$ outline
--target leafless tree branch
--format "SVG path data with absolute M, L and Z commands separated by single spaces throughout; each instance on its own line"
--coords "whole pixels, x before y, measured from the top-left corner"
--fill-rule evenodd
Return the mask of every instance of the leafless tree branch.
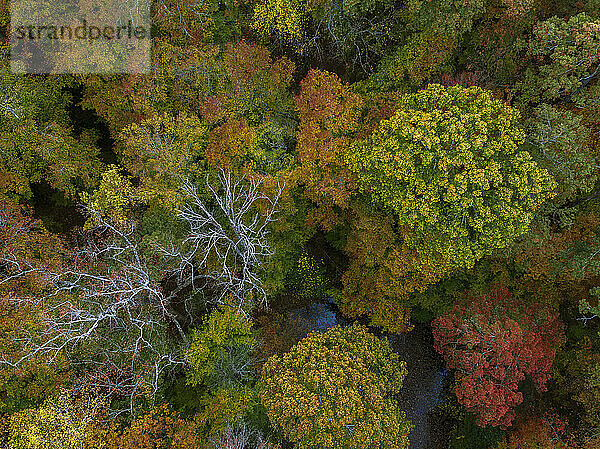
M 236 307 L 246 312 L 255 305 L 266 305 L 266 293 L 262 285 L 259 271 L 265 259 L 273 254 L 268 242 L 269 224 L 275 221 L 276 208 L 282 189 L 272 199 L 260 191 L 261 181 L 237 179 L 221 171 L 219 189 L 207 184 L 213 207 L 203 200 L 195 186 L 188 180 L 182 181 L 182 192 L 186 199 L 177 216 L 189 226 L 189 232 L 182 242 L 171 242 L 168 247 L 144 243 L 134 225 L 116 226 L 100 212 L 87 207 L 86 212 L 97 219 L 97 226 L 84 234 L 84 242 L 61 256 L 66 263 L 50 264 L 29 258 L 21 252 L 8 250 L 9 242 L 0 240 L 0 286 L 5 292 L 3 306 L 16 309 L 26 308 L 36 314 L 38 322 L 34 328 L 22 327 L 14 341 L 19 350 L 11 354 L 0 352 L 0 365 L 18 367 L 31 362 L 53 363 L 66 354 L 71 364 L 82 364 L 88 368 L 90 385 L 129 399 L 129 406 L 115 412 L 133 412 L 135 398 L 142 394 L 154 398 L 165 370 L 183 365 L 187 339 L 181 314 L 174 311 L 173 304 L 184 291 L 208 286 L 215 293 L 214 302 L 234 301 Z M 0 212 L 0 225 L 11 229 L 0 234 L 15 237 L 20 234 L 25 241 L 36 226 L 37 220 L 12 220 Z M 11 288 L 25 279 L 34 279 L 38 287 L 34 290 Z M 176 278 L 176 287 L 165 288 L 164 281 Z M 184 300 L 187 314 L 193 315 L 188 299 Z M 241 376 L 248 367 L 239 366 Z
M 280 185 L 274 198 L 270 198 L 260 191 L 261 182 L 250 178 L 246 186 L 245 179 L 232 180 L 231 174 L 219 173 L 220 189 L 214 189 L 207 180 L 207 186 L 215 205 L 214 210 L 201 198 L 195 186 L 188 180 L 183 181 L 182 190 L 187 199 L 182 208 L 178 210 L 178 216 L 189 225 L 189 232 L 182 246 L 185 250 L 180 252 L 172 248 L 164 253 L 179 258 L 179 274 L 187 274 L 184 278 L 193 281 L 199 278 L 194 274 L 201 270 L 205 273 L 199 277 L 209 280 L 217 295 L 214 301 L 218 303 L 225 303 L 229 298 L 235 302 L 234 306 L 244 311 L 254 306 L 267 306 L 267 296 L 262 284 L 259 273 L 265 259 L 273 255 L 268 241 L 269 225 L 276 220 L 277 206 L 282 190 Z M 266 209 L 263 213 L 255 207 L 261 202 L 266 203 Z

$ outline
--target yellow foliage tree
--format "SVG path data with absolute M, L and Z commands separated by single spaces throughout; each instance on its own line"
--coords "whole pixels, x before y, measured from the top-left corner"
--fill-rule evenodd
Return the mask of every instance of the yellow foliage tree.
M 116 166 L 112 165 L 109 170 L 103 173 L 99 187 L 91 194 L 84 192 L 80 195 L 82 200 L 92 212 L 92 213 L 85 225 L 86 229 L 98 225 L 99 213 L 106 217 L 117 226 L 124 226 L 128 221 L 128 211 L 132 209 L 139 201 L 140 197 L 129 179 L 120 173 L 120 169 Z
M 412 427 L 398 407 L 391 395 L 399 393 L 406 371 L 405 363 L 401 362 L 385 341 L 369 333 L 365 327 L 356 323 L 346 329 L 336 325 L 323 333 L 312 333 L 292 348 L 290 352 L 280 357 L 276 355 L 270 358 L 263 367 L 259 394 L 272 423 L 281 428 L 285 437 L 297 444 L 298 449 L 374 449 L 382 447 L 393 449 L 408 449 L 408 433 Z
M 493 98 L 490 93 L 478 87 L 443 86 L 432 84 L 427 89 L 402 97 L 398 111 L 388 120 L 384 120 L 370 137 L 354 144 L 346 156 L 348 165 L 358 176 L 362 189 L 397 215 L 399 224 L 410 229 L 404 240 L 408 247 L 416 250 L 423 262 L 422 269 L 439 259 L 446 260 L 449 269 L 472 266 L 479 259 L 493 250 L 506 247 L 518 236 L 526 232 L 537 208 L 551 195 L 556 184 L 546 170 L 539 168 L 528 152 L 519 150 L 525 136 L 518 124 L 520 118 L 518 111 Z
M 27 409 L 12 415 L 9 427 L 9 445 L 11 449 L 99 449 L 103 447 L 102 441 L 94 438 L 98 430 L 99 418 L 106 409 L 107 401 L 90 390 L 84 389 L 80 391 L 62 390 L 57 397 L 49 399 L 40 407 L 36 409 Z

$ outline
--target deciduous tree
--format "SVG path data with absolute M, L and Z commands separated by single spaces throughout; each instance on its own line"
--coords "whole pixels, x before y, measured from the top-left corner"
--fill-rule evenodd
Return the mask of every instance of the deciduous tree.
M 362 98 L 356 94 L 334 74 L 312 69 L 300 84 L 300 95 L 295 99 L 300 122 L 297 147 L 299 164 L 298 173 L 299 182 L 305 186 L 304 195 L 316 204 L 316 209 L 309 214 L 311 222 L 327 230 L 332 229 L 340 220 L 336 208 L 344 209 L 349 207 L 350 197 L 357 191 L 356 177 L 344 164 L 344 154 L 348 151 L 351 140 L 349 135 L 359 129 L 359 119 L 363 102 Z
M 6 62 L 0 62 L 0 159 L 0 194 L 5 198 L 21 201 L 32 197 L 31 184 L 45 182 L 73 199 L 81 188 L 90 188 L 94 186 L 100 171 L 99 151 L 95 147 L 82 143 L 73 136 L 67 111 L 67 107 L 70 96 L 64 92 L 70 84 L 65 77 L 44 78 L 10 73 Z
M 545 102 L 571 101 L 580 106 L 584 106 L 595 100 L 588 98 L 585 91 L 587 86 L 600 76 L 600 22 L 591 18 L 584 13 L 580 13 L 565 20 L 556 16 L 537 24 L 534 28 L 532 37 L 525 46 L 527 53 L 537 63 L 526 70 L 523 81 L 516 85 L 516 90 L 521 96 L 520 102 L 535 104 Z
M 399 11 L 391 0 L 376 1 L 346 2 L 335 0 L 265 0 L 255 5 L 251 26 L 263 36 L 272 36 L 291 47 L 294 52 L 318 58 L 329 58 L 333 56 L 351 66 L 364 72 L 370 72 L 384 51 L 385 45 L 397 38 L 399 33 Z
M 418 30 L 431 29 L 435 32 L 457 36 L 464 32 L 471 30 L 474 20 L 485 11 L 486 3 L 484 0 L 454 0 L 450 1 L 436 0 L 409 0 L 404 7 L 406 16 L 411 24 Z
M 62 390 L 57 397 L 49 398 L 40 408 L 23 410 L 11 416 L 9 443 L 11 449 L 80 449 L 105 448 L 105 442 L 94 438 L 101 429 L 102 419 L 106 419 L 107 400 L 103 397 L 89 388 L 78 391 Z
M 271 443 L 259 432 L 251 429 L 247 426 L 243 424 L 233 425 L 229 425 L 224 429 L 214 434 L 210 439 L 211 445 L 211 449 L 280 449 L 279 444 Z
M 382 121 L 378 129 L 367 139 L 355 143 L 346 155 L 348 166 L 357 175 L 362 189 L 398 216 L 399 225 L 411 228 L 404 240 L 408 247 L 415 250 L 426 264 L 414 270 L 423 270 L 427 264 L 435 265 L 436 259 L 446 260 L 448 268 L 469 267 L 494 249 L 506 247 L 519 235 L 526 231 L 537 207 L 550 196 L 555 184 L 546 170 L 540 169 L 527 152 L 519 149 L 524 136 L 518 125 L 519 113 L 492 97 L 489 92 L 477 87 L 463 88 L 459 86 L 444 87 L 431 84 L 427 89 L 403 97 L 399 109 L 391 119 Z
M 182 112 L 175 117 L 165 114 L 158 115 L 127 126 L 121 133 L 123 165 L 135 176 L 140 177 L 140 185 L 138 189 L 138 196 L 144 197 L 146 203 L 162 205 L 174 209 L 180 205 L 181 196 L 176 193 L 180 190 L 181 179 L 203 173 L 202 162 L 207 142 L 207 127 L 197 116 Z
M 218 178 L 218 188 L 206 183 L 214 209 L 202 197 L 195 186 L 190 181 L 185 181 L 182 187 L 186 200 L 177 213 L 179 218 L 189 226 L 189 234 L 178 247 L 165 248 L 163 251 L 166 256 L 175 258 L 179 265 L 177 272 L 180 279 L 195 279 L 199 269 L 201 277 L 208 280 L 215 293 L 214 302 L 226 302 L 236 308 L 247 312 L 254 307 L 266 306 L 267 296 L 260 276 L 264 261 L 273 255 L 268 238 L 270 231 L 270 224 L 276 221 L 277 206 L 282 189 L 281 185 L 272 199 L 260 190 L 261 181 L 254 179 L 234 179 L 230 173 L 221 172 Z
M 528 121 L 528 137 L 527 142 L 530 146 L 532 155 L 541 167 L 547 169 L 557 182 L 556 194 L 550 202 L 560 207 L 569 201 L 574 202 L 579 197 L 589 193 L 593 189 L 598 177 L 596 160 L 586 147 L 591 130 L 582 123 L 582 117 L 574 114 L 570 110 L 559 109 L 546 104 L 542 104 L 533 110 L 533 115 Z
M 565 342 L 564 332 L 557 313 L 546 310 L 537 310 L 517 300 L 503 287 L 488 294 L 470 298 L 465 302 L 456 304 L 452 311 L 434 320 L 432 324 L 436 350 L 445 358 L 448 367 L 455 370 L 456 394 L 460 403 L 477 414 L 477 423 L 481 426 L 489 425 L 505 427 L 510 426 L 515 416 L 514 407 L 523 402 L 523 394 L 517 389 L 527 373 L 540 391 L 545 391 L 555 353 L 555 348 Z
M 353 208 L 354 218 L 349 232 L 345 249 L 350 258 L 349 266 L 342 276 L 343 289 L 335 298 L 342 312 L 349 317 L 367 316 L 371 325 L 380 327 L 390 332 L 403 332 L 411 330 L 409 309 L 406 301 L 408 293 L 414 290 L 423 290 L 435 277 L 434 270 L 422 270 L 423 274 L 414 271 L 414 266 L 419 263 L 419 256 L 402 242 L 403 233 L 407 230 L 395 226 L 394 219 L 371 207 L 355 204 Z
M 217 306 L 211 312 L 199 328 L 193 330 L 190 337 L 191 342 L 186 355 L 188 370 L 187 383 L 193 386 L 204 385 L 213 390 L 221 388 L 229 388 L 242 385 L 253 378 L 253 351 L 256 345 L 256 341 L 251 321 L 240 311 L 227 306 Z
M 346 329 L 336 325 L 323 333 L 311 333 L 282 357 L 272 356 L 263 367 L 260 395 L 272 423 L 282 429 L 285 437 L 303 449 L 330 448 L 377 448 L 383 446 L 391 448 L 408 448 L 408 436 L 411 426 L 390 395 L 399 393 L 406 371 L 405 364 L 399 361 L 386 342 L 369 333 L 365 327 L 355 323 Z
M 202 439 L 198 434 L 194 421 L 183 418 L 166 403 L 153 408 L 134 420 L 127 426 L 120 428 L 114 422 L 109 430 L 102 433 L 96 440 L 97 447 L 103 447 L 107 449 L 194 449 L 201 447 Z

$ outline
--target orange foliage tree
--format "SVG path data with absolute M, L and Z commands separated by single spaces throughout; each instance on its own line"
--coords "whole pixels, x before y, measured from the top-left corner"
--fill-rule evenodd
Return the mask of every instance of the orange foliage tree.
M 392 332 L 403 332 L 411 330 L 410 319 L 410 311 L 406 306 L 407 293 L 417 289 L 424 289 L 426 281 L 408 269 L 419 261 L 419 255 L 402 243 L 402 228 L 396 227 L 393 219 L 372 207 L 356 204 L 353 210 L 355 217 L 351 224 L 345 249 L 350 258 L 349 268 L 342 276 L 343 289 L 336 298 L 342 312 L 346 315 L 353 317 L 368 315 L 371 325 L 380 327 Z
M 197 434 L 194 422 L 181 418 L 178 413 L 172 410 L 168 405 L 164 404 L 153 408 L 146 414 L 136 419 L 128 426 L 120 430 L 114 426 L 107 434 L 101 436 L 105 441 L 105 449 L 196 449 L 201 447 L 201 440 Z
M 297 147 L 299 164 L 298 173 L 299 183 L 305 187 L 304 195 L 316 205 L 310 213 L 309 224 L 315 224 L 328 231 L 339 223 L 339 213 L 335 210 L 349 208 L 350 199 L 357 190 L 356 176 L 349 171 L 344 162 L 344 153 L 348 151 L 351 140 L 350 135 L 359 129 L 359 122 L 363 101 L 359 95 L 352 92 L 347 84 L 342 83 L 336 75 L 323 71 L 311 70 L 300 85 L 300 93 L 295 101 L 299 119 L 298 143 Z

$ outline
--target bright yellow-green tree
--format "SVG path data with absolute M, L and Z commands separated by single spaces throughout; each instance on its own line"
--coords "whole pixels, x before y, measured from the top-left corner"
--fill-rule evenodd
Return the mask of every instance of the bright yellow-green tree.
M 291 40 L 299 39 L 302 32 L 302 24 L 310 8 L 310 4 L 306 1 L 290 0 L 268 0 L 257 5 L 255 9 L 252 25 L 256 30 L 262 34 L 267 34 L 274 32 Z
M 536 210 L 544 200 L 550 197 L 556 185 L 549 173 L 537 165 L 528 152 L 519 150 L 525 136 L 520 127 L 518 111 L 493 98 L 490 93 L 478 87 L 444 86 L 433 84 L 416 93 L 405 95 L 400 101 L 399 110 L 388 120 L 384 120 L 370 137 L 354 144 L 346 156 L 348 165 L 358 176 L 362 189 L 387 208 L 397 214 L 399 225 L 409 227 L 404 242 L 419 253 L 422 262 L 416 270 L 431 270 L 431 264 L 442 257 L 447 268 L 470 267 L 479 259 L 493 250 L 506 247 L 518 236 L 526 232 Z
M 102 175 L 99 187 L 91 194 L 84 192 L 80 195 L 83 202 L 88 206 L 92 213 L 86 224 L 86 228 L 97 225 L 100 217 L 96 214 L 101 214 L 110 219 L 111 222 L 117 226 L 123 226 L 127 224 L 128 220 L 128 212 L 138 203 L 140 198 L 134 187 L 129 179 L 121 174 L 118 166 L 112 165 Z
M 14 449 L 84 449 L 101 448 L 102 444 L 93 437 L 100 431 L 99 420 L 106 411 L 107 401 L 90 390 L 79 391 L 63 390 L 57 397 L 49 399 L 40 407 L 36 409 L 27 409 L 12 415 L 9 430 L 9 448 Z
M 186 356 L 189 368 L 188 372 L 187 383 L 193 386 L 204 384 L 211 389 L 215 390 L 221 387 L 233 387 L 241 385 L 252 377 L 251 353 L 255 345 L 255 338 L 252 323 L 243 312 L 224 305 L 220 305 L 213 309 L 199 328 L 193 330 L 191 334 L 191 344 Z
M 191 343 L 186 354 L 187 368 L 187 384 L 201 389 L 206 388 L 210 392 L 203 395 L 200 401 L 202 409 L 196 416 L 196 422 L 202 434 L 209 435 L 222 430 L 229 424 L 240 421 L 251 412 L 258 404 L 257 394 L 254 388 L 255 374 L 253 353 L 256 345 L 255 332 L 252 328 L 252 321 L 240 310 L 224 305 L 220 305 L 213 308 L 199 327 L 191 331 Z
M 392 449 L 408 448 L 408 433 L 412 427 L 391 396 L 400 392 L 406 371 L 405 363 L 398 360 L 398 356 L 392 352 L 387 342 L 368 332 L 366 327 L 356 323 L 349 327 L 343 328 L 337 325 L 322 333 L 311 333 L 284 355 L 271 357 L 263 367 L 259 394 L 272 423 L 282 429 L 284 437 L 297 444 L 298 449 L 374 449 L 384 447 Z

